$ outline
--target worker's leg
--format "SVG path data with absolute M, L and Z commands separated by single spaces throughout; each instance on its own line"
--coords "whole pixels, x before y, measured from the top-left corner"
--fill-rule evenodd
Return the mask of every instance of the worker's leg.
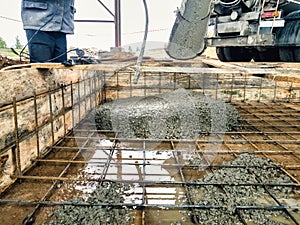
M 44 63 L 42 62 L 47 62 L 53 58 L 53 54 L 55 41 L 51 34 L 51 32 L 47 32 L 32 30 L 26 30 L 26 34 L 28 42 L 28 45 L 30 57 L 30 62 L 39 62 Z
M 54 31 L 55 43 L 54 52 L 53 54 L 54 58 L 53 62 L 65 62 L 67 59 L 67 44 L 66 35 L 65 33 L 55 32 Z

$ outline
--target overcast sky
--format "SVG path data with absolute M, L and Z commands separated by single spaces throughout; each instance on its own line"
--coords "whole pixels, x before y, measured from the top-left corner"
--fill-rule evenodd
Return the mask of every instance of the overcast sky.
M 181 5 L 181 0 L 147 0 L 149 10 L 150 18 L 148 38 L 148 42 L 157 42 L 166 43 L 168 39 L 171 29 L 175 19 L 175 9 Z M 109 50 L 109 48 L 114 46 L 114 23 L 75 23 L 75 35 L 68 35 L 68 45 L 74 47 L 95 47 L 104 50 Z M 143 32 L 145 24 L 145 16 L 142 0 L 121 0 L 121 13 L 122 45 L 130 45 L 142 41 L 143 37 Z M 20 12 L 20 8 L 21 0 L 11 0 L 1 5 L 0 12 L 0 35 L 6 42 L 9 48 L 15 44 L 15 39 L 18 35 L 23 45 L 27 42 L 26 41 L 25 33 L 22 27 Z M 97 0 L 75 0 L 75 5 L 77 12 L 74 19 L 95 19 L 112 20 L 112 16 L 103 8 Z M 114 11 L 114 0 L 102 0 L 113 13 Z

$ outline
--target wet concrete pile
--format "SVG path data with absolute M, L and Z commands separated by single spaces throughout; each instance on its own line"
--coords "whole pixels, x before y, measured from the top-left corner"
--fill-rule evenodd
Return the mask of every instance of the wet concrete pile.
M 224 164 L 225 167 L 217 170 L 196 181 L 199 182 L 217 184 L 229 184 L 227 185 L 213 185 L 193 186 L 189 187 L 190 195 L 193 196 L 194 205 L 216 206 L 220 207 L 214 209 L 196 210 L 198 220 L 200 224 L 219 225 L 224 224 L 233 224 L 237 225 L 242 224 L 236 211 L 236 206 L 259 206 L 278 205 L 272 198 L 271 195 L 278 199 L 287 198 L 295 192 L 292 187 L 284 186 L 268 186 L 267 188 L 262 185 L 254 185 L 257 184 L 289 184 L 293 183 L 291 179 L 280 170 L 279 165 L 273 162 L 269 159 L 260 158 L 249 154 L 242 154 L 232 161 Z M 261 225 L 265 224 L 272 225 L 276 225 L 289 224 L 286 219 L 286 215 L 282 211 L 276 210 L 269 210 L 250 209 L 239 211 L 247 223 Z M 191 160 L 191 164 L 197 166 L 199 159 Z
M 57 208 L 54 212 L 55 219 L 49 222 L 42 223 L 42 225 L 99 225 L 104 224 L 119 225 L 128 224 L 133 221 L 133 217 L 131 209 L 124 206 L 117 208 L 106 206 L 97 206 L 97 204 L 120 204 L 124 203 L 124 197 L 126 193 L 130 188 L 130 185 L 119 183 L 105 183 L 101 186 L 97 187 L 96 190 L 86 197 L 78 198 L 72 200 L 73 205 L 66 205 Z M 90 204 L 95 204 L 96 206 L 88 205 Z
M 90 118 L 95 121 L 97 129 L 104 130 L 112 130 L 119 133 L 122 137 L 137 138 L 171 139 L 186 138 L 194 138 L 202 134 L 211 134 L 229 131 L 235 128 L 240 123 L 240 117 L 238 112 L 233 106 L 226 104 L 221 100 L 217 100 L 207 97 L 201 93 L 190 91 L 183 89 L 179 89 L 172 92 L 159 94 L 145 97 L 133 97 L 117 100 L 103 104 L 98 107 L 91 113 Z

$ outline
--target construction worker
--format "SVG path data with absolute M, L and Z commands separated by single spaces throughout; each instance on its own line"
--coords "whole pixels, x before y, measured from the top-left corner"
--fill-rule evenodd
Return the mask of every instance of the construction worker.
M 75 11 L 74 4 L 74 0 L 22 0 L 21 17 L 22 17 L 23 27 L 26 33 L 28 43 L 30 62 L 63 62 L 67 61 L 67 43 L 66 34 L 74 34 L 74 15 Z

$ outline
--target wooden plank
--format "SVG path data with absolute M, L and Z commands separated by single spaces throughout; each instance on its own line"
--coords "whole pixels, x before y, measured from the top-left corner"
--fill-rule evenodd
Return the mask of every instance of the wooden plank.
M 174 73 L 193 74 L 240 74 L 241 72 L 237 70 L 229 69 L 212 68 L 194 67 L 150 67 L 142 66 L 141 68 L 141 72 L 158 73 Z M 135 70 L 135 67 L 129 67 L 134 70 Z
M 241 69 L 242 71 L 245 67 L 237 65 L 235 64 L 237 63 L 223 62 L 217 59 L 211 58 L 201 58 L 201 61 L 205 64 L 218 68 L 236 69 Z
M 63 69 L 82 70 L 103 70 L 107 71 L 116 70 L 123 68 L 127 66 L 132 65 L 132 61 L 131 63 L 127 62 L 111 62 L 113 63 L 105 64 L 107 63 L 99 64 L 86 64 L 80 65 L 66 66 L 62 64 L 58 63 L 37 63 L 31 64 L 31 68 L 42 69 Z
M 75 65 L 71 66 L 66 66 L 60 63 L 39 63 L 23 64 L 6 67 L 1 70 L 2 71 L 7 71 L 11 70 L 28 68 L 37 69 L 62 69 L 81 70 L 98 70 L 113 71 L 118 70 L 127 66 L 133 65 L 132 64 L 132 62 L 113 62 L 109 63 L 93 64 Z
M 238 62 L 232 63 L 222 62 L 216 59 L 208 58 L 204 58 L 200 60 L 206 64 L 212 66 L 216 68 L 223 68 L 239 70 L 240 74 L 245 74 L 257 76 L 279 81 L 291 82 L 300 83 L 300 63 L 281 63 L 277 62 L 271 63 L 266 62 L 262 63 L 252 62 L 247 63 L 243 62 Z

